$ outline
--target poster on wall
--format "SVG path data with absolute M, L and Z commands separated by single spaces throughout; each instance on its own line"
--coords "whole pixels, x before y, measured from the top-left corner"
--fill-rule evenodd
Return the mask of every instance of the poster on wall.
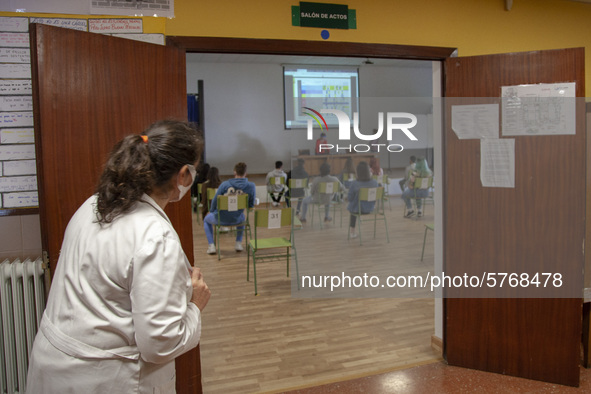
M 49 13 L 61 14 L 98 15 L 150 16 L 165 17 L 174 17 L 174 0 L 159 0 L 157 3 L 152 0 L 128 0 L 124 1 L 106 0 L 45 0 L 41 1 L 37 0 L 0 0 L 0 11 L 10 12 Z
M 559 135 L 572 135 L 576 134 L 575 125 L 575 112 L 576 108 L 575 83 L 562 83 L 506 86 L 502 88 L 502 136 Z

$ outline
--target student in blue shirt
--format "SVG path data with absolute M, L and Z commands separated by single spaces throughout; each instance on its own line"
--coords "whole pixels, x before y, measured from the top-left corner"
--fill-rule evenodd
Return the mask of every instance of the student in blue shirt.
M 357 179 L 351 183 L 348 193 L 348 199 L 349 203 L 347 208 L 351 214 L 350 219 L 350 238 L 355 238 L 358 236 L 356 232 L 356 221 L 357 217 L 353 214 L 366 214 L 372 212 L 375 205 L 375 201 L 361 201 L 361 207 L 359 204 L 359 193 L 361 188 L 371 188 L 378 187 L 378 184 L 376 180 L 372 178 L 370 168 L 367 162 L 361 161 L 357 166 Z M 361 208 L 361 212 L 359 212 L 359 208 Z
M 218 195 L 230 195 L 249 194 L 248 205 L 251 209 L 254 205 L 256 190 L 255 184 L 246 178 L 246 174 L 247 164 L 240 162 L 234 166 L 234 178 L 221 183 L 212 201 L 210 211 L 204 218 L 204 227 L 208 243 L 207 254 L 216 254 L 216 248 L 214 242 L 213 227 L 217 222 L 217 199 Z M 239 210 L 232 212 L 226 211 L 220 212 L 220 220 L 222 225 L 231 225 L 243 222 L 245 218 L 243 210 Z M 239 252 L 243 250 L 242 242 L 244 226 L 237 228 L 235 251 Z

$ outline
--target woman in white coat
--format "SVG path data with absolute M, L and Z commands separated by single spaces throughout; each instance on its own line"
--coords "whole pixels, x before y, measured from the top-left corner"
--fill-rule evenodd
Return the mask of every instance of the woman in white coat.
M 201 332 L 201 312 L 209 300 L 210 292 L 199 269 L 191 267 L 182 249 L 179 238 L 163 210 L 169 202 L 179 201 L 191 187 L 203 143 L 196 132 L 183 122 L 161 121 L 151 126 L 141 135 L 129 135 L 116 145 L 107 162 L 95 194 L 78 209 L 68 224 L 43 319 L 32 350 L 27 380 L 27 393 L 175 393 L 175 358 L 198 345 Z

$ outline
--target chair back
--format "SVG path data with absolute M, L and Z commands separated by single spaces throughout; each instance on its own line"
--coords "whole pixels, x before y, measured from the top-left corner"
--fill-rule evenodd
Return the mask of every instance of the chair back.
M 318 192 L 321 194 L 331 194 L 335 193 L 339 191 L 338 182 L 320 182 L 318 188 Z
M 284 227 L 292 225 L 292 208 L 282 208 L 280 209 L 257 209 L 254 211 L 255 215 L 254 222 L 255 229 L 258 227 L 271 229 Z
M 375 201 L 379 201 L 383 198 L 384 188 L 382 187 L 374 187 L 370 188 L 360 188 L 358 201 L 368 201 L 370 202 Z
M 372 178 L 378 182 L 380 184 L 389 184 L 389 178 L 387 174 L 384 174 L 380 175 L 373 175 Z
M 198 183 L 197 186 L 198 194 L 201 195 L 202 191 L 202 187 L 203 183 Z
M 285 185 L 285 178 L 281 176 L 277 176 L 273 177 L 270 177 L 268 182 L 269 182 L 270 185 Z
M 433 178 L 434 177 L 431 176 L 427 177 L 416 177 L 413 184 L 413 189 L 417 190 L 419 189 L 423 189 L 427 190 L 431 188 L 433 184 Z
M 346 181 L 352 181 L 356 180 L 356 176 L 355 173 L 344 173 L 343 176 L 343 180 Z
M 290 178 L 289 181 L 289 187 L 291 190 L 296 189 L 305 189 L 308 185 L 308 180 L 307 178 L 299 179 Z
M 232 212 L 233 211 L 237 211 L 242 210 L 248 208 L 248 198 L 249 198 L 248 194 L 239 194 L 241 195 L 229 196 L 218 196 L 217 206 L 218 212 L 223 210 Z
M 212 202 L 214 198 L 217 191 L 217 188 L 208 188 L 207 190 L 206 203 L 207 203 L 210 208 L 211 206 L 211 200 Z

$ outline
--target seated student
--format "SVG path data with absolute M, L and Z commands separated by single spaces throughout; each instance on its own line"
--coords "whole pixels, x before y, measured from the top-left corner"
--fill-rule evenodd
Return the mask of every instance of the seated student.
M 407 182 L 410 177 L 411 173 L 415 168 L 416 164 L 416 156 L 412 155 L 411 155 L 409 159 L 409 164 L 405 168 L 404 178 L 399 181 L 399 183 L 401 191 L 404 191 L 406 182 Z
M 353 214 L 366 214 L 372 212 L 375 205 L 375 201 L 361 201 L 361 205 L 359 207 L 359 193 L 361 188 L 369 188 L 378 187 L 378 184 L 376 180 L 372 178 L 369 166 L 367 162 L 361 161 L 357 166 L 357 180 L 353 181 L 348 192 L 348 201 L 349 201 L 347 209 L 351 213 L 350 218 L 350 238 L 357 238 L 356 227 L 356 221 L 357 217 Z M 359 208 L 361 208 L 361 212 L 359 212 Z
M 282 170 L 283 165 L 283 161 L 275 161 L 275 169 L 269 172 L 266 177 L 267 190 L 272 199 L 272 206 L 278 206 L 282 196 L 284 192 L 287 188 L 287 174 Z M 278 177 L 283 178 L 284 184 L 272 184 L 271 180 Z
M 348 157 L 346 161 L 342 172 L 339 178 L 339 180 L 343 183 L 344 187 L 348 189 L 356 177 L 355 170 L 353 163 L 352 157 Z
M 202 217 L 204 220 L 209 210 L 210 201 L 207 201 L 208 189 L 216 189 L 220 186 L 221 182 L 219 175 L 219 171 L 217 167 L 211 167 L 207 175 L 207 179 L 202 183 L 202 192 L 203 199 L 202 206 Z
M 301 158 L 298 158 L 295 167 L 287 173 L 288 184 L 289 186 L 289 179 L 308 179 L 309 176 L 304 167 L 305 160 Z M 292 188 L 288 190 L 289 198 L 288 202 L 293 198 L 297 198 L 298 202 L 296 210 L 296 215 L 299 215 L 302 202 L 302 197 L 305 197 L 305 190 L 302 188 L 298 188 L 294 189 Z
M 234 178 L 228 180 L 221 183 L 211 203 L 211 209 L 204 219 L 204 227 L 208 243 L 207 254 L 216 254 L 216 248 L 214 242 L 213 229 L 213 225 L 217 224 L 217 199 L 218 195 L 230 195 L 249 194 L 248 205 L 251 209 L 254 205 L 256 191 L 255 184 L 247 180 L 246 175 L 247 164 L 240 162 L 234 166 Z M 239 210 L 234 212 L 224 211 L 220 213 L 221 225 L 231 225 L 239 223 L 245 220 L 245 216 L 243 210 Z M 238 227 L 237 232 L 235 249 L 238 253 L 243 250 L 242 241 L 244 227 Z
M 330 165 L 325 162 L 320 166 L 320 177 L 315 177 L 310 187 L 311 195 L 303 199 L 302 204 L 302 210 L 300 218 L 302 223 L 306 222 L 306 216 L 308 207 L 310 203 L 323 204 L 325 205 L 325 222 L 329 222 L 333 219 L 330 216 L 330 205 L 335 193 L 340 192 L 344 189 L 340 181 L 335 177 L 330 175 Z M 320 188 L 319 190 L 320 183 L 326 183 L 329 182 L 336 182 L 338 185 L 337 190 L 333 190 L 333 194 L 320 193 Z
M 412 207 L 411 198 L 427 198 L 429 194 L 429 189 L 417 189 L 415 194 L 414 186 L 414 182 L 417 177 L 420 178 L 428 177 L 432 176 L 432 171 L 429 169 L 428 164 L 425 158 L 420 157 L 417 160 L 415 168 L 411 173 L 408 183 L 408 188 L 404 190 L 401 196 L 406 205 L 407 211 L 404 218 L 411 218 L 415 213 Z M 416 200 L 417 210 L 417 216 L 422 217 L 422 199 Z

